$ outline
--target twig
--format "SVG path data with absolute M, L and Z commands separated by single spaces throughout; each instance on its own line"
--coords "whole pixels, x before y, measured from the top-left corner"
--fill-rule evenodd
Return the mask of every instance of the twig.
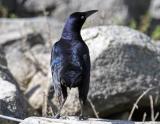
M 141 99 L 142 99 L 144 95 L 148 93 L 151 89 L 152 89 L 154 88 L 150 88 L 148 89 L 141 94 L 136 101 L 133 106 L 129 116 L 128 119 L 129 120 L 131 120 L 133 114 L 135 110 L 138 106 L 137 104 L 138 104 Z
M 0 115 L 0 119 L 1 118 L 8 120 L 19 122 L 22 122 L 24 120 L 16 118 L 3 115 Z
M 151 121 L 155 121 L 154 116 L 154 109 L 153 102 L 153 98 L 150 94 L 149 96 L 150 103 L 151 113 Z
M 95 118 L 99 118 L 99 116 L 96 110 L 95 111 L 95 107 L 92 102 L 89 98 L 87 98 L 91 106 L 95 116 L 97 117 Z
M 143 115 L 142 123 L 143 122 L 146 120 L 146 115 L 147 117 L 146 111 Z

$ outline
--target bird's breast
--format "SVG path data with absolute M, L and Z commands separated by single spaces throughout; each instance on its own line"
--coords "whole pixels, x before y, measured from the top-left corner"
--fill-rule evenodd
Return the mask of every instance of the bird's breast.
M 73 65 L 72 63 L 68 63 L 67 65 L 63 66 L 63 68 L 61 72 L 61 77 L 62 83 L 61 81 L 62 84 L 67 86 L 70 87 L 75 87 L 79 85 L 81 81 L 82 77 L 82 71 L 80 67 L 78 66 Z

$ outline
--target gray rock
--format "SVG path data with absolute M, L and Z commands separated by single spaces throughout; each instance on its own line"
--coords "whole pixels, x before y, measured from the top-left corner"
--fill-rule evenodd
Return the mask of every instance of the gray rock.
M 157 42 L 153 42 L 154 44 L 160 48 L 160 40 L 155 41 Z
M 126 27 L 109 26 L 107 27 L 99 27 L 87 30 L 83 32 L 84 38 L 89 46 L 92 64 L 91 79 L 91 85 L 89 96 L 96 107 L 97 112 L 104 117 L 114 113 L 122 112 L 122 111 L 126 110 L 130 111 L 131 107 L 134 103 L 134 102 L 142 92 L 150 87 L 155 87 L 159 86 L 159 82 L 160 76 L 158 72 L 160 71 L 159 64 L 160 59 L 159 56 L 159 48 L 152 44 L 151 39 L 147 36 L 139 32 Z M 144 100 L 143 98 L 144 104 L 141 106 L 146 106 L 148 105 L 144 102 L 148 100 L 147 96 Z M 154 91 L 154 98 L 158 89 Z
M 149 9 L 149 13 L 152 18 L 156 19 L 160 19 L 160 1 L 158 0 L 151 0 L 150 8 Z
M 48 76 L 48 71 L 50 64 L 50 53 L 45 53 L 44 48 L 42 45 L 36 45 L 36 46 L 31 49 L 31 50 L 33 53 L 33 55 L 32 55 L 29 53 L 25 53 L 27 57 L 31 59 L 32 60 L 36 63 L 36 67 L 38 69 L 37 73 L 33 76 L 25 92 L 26 95 L 28 99 L 30 104 L 31 104 L 33 108 L 37 109 L 42 107 L 44 100 L 44 95 L 47 95 L 48 88 L 50 83 L 47 74 Z M 35 60 L 36 57 L 36 60 L 37 62 L 35 62 Z M 34 58 L 33 58 L 34 55 L 35 58 Z
M 41 107 L 43 102 L 43 92 L 47 90 L 49 88 L 46 88 L 49 83 L 49 81 L 47 77 L 50 59 L 50 49 L 49 49 L 52 44 L 50 41 L 56 36 L 57 36 L 62 28 L 59 28 L 60 24 L 60 22 L 53 21 L 55 20 L 51 18 L 34 18 L 32 19 L 17 19 L 13 20 L 7 19 L 1 19 L 0 22 L 1 27 L 7 29 L 5 30 L 0 30 L 1 33 L 0 38 L 0 43 L 4 48 L 6 53 L 6 57 L 8 61 L 8 66 L 10 70 L 11 71 L 18 82 L 21 89 L 23 90 L 27 97 L 31 105 L 32 106 L 37 109 Z M 1 61 L 4 63 L 6 62 Z M 40 83 L 40 88 L 39 86 Z
M 0 44 L 7 44 L 12 41 L 12 42 L 19 39 L 21 40 L 25 38 L 28 40 L 32 40 L 30 42 L 34 40 L 38 34 L 40 35 L 39 42 L 39 43 L 43 44 L 46 42 L 48 42 L 56 37 L 56 38 L 59 37 L 62 31 L 62 29 L 63 23 L 53 18 L 39 17 L 35 17 L 37 18 L 32 18 L 14 19 L 0 19 L 0 27 L 1 25 L 0 34 L 1 32 L 0 39 Z M 8 38 L 7 35 L 4 34 L 8 34 Z M 30 39 L 33 37 L 34 39 Z M 31 38 L 27 37 L 30 36 Z M 5 30 L 2 29 L 6 28 L 5 29 Z
M 18 47 L 19 43 L 15 44 L 17 45 L 14 44 L 6 47 L 6 57 L 8 61 L 8 67 L 11 71 L 18 82 L 21 88 L 22 89 L 23 89 L 27 86 L 29 82 L 32 78 L 36 72 L 36 69 L 32 62 L 27 58 L 21 50 L 23 49 L 19 48 Z
M 0 114 L 3 115 L 9 116 L 17 118 L 25 118 L 29 115 L 28 111 L 30 107 L 28 105 L 26 101 L 20 91 L 18 85 L 16 81 L 10 72 L 7 67 L 7 64 L 4 53 L 3 52 L 1 47 L 0 49 L 0 60 L 3 60 L 1 61 L 0 62 Z M 0 118 L 0 123 L 7 124 L 13 124 L 13 122 L 1 119 Z
M 16 86 L 10 82 L 2 79 L 0 77 L 0 114 L 13 117 L 19 118 L 23 118 L 27 117 L 26 114 L 26 110 L 24 109 L 27 109 L 26 106 L 20 104 L 23 104 L 22 101 L 19 100 L 22 99 L 18 97 L 21 97 L 17 95 L 18 93 Z M 5 120 L 4 118 L 4 120 L 0 119 L 0 123 L 11 124 L 13 124 L 13 122 Z

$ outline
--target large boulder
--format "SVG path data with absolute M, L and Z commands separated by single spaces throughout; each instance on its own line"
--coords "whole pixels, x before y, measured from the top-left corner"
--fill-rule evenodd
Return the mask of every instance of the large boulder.
M 0 48 L 0 114 L 3 115 L 9 116 L 23 119 L 30 115 L 28 111 L 30 107 L 29 107 L 20 90 L 16 81 L 8 69 L 7 64 L 7 60 L 6 62 L 5 56 L 2 50 L 2 48 Z M 0 123 L 11 124 L 13 124 L 13 122 L 0 119 Z
M 84 30 L 83 35 L 86 42 L 89 46 L 92 64 L 91 78 L 91 82 L 89 96 L 96 108 L 96 109 L 100 116 L 105 117 L 117 113 L 124 111 L 130 112 L 131 108 L 135 101 L 142 92 L 150 87 L 158 87 L 160 78 L 159 70 L 160 70 L 159 64 L 160 60 L 159 55 L 159 51 L 158 47 L 153 44 L 151 39 L 147 36 L 139 32 L 126 27 L 109 26 L 107 27 L 100 27 Z M 148 101 L 148 97 L 145 97 L 141 106 L 150 106 L 145 101 Z M 155 89 L 153 95 L 155 98 L 156 93 L 159 89 Z

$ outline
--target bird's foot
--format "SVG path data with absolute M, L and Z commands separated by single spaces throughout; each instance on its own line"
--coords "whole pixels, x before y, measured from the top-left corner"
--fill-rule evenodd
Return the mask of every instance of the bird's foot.
M 59 118 L 68 120 L 71 119 L 67 116 L 62 116 Z
M 81 115 L 79 116 L 79 120 L 87 120 L 89 118 L 87 117 L 83 117 L 85 116 Z
M 51 117 L 54 119 L 59 119 L 61 117 L 59 113 L 54 116 Z

